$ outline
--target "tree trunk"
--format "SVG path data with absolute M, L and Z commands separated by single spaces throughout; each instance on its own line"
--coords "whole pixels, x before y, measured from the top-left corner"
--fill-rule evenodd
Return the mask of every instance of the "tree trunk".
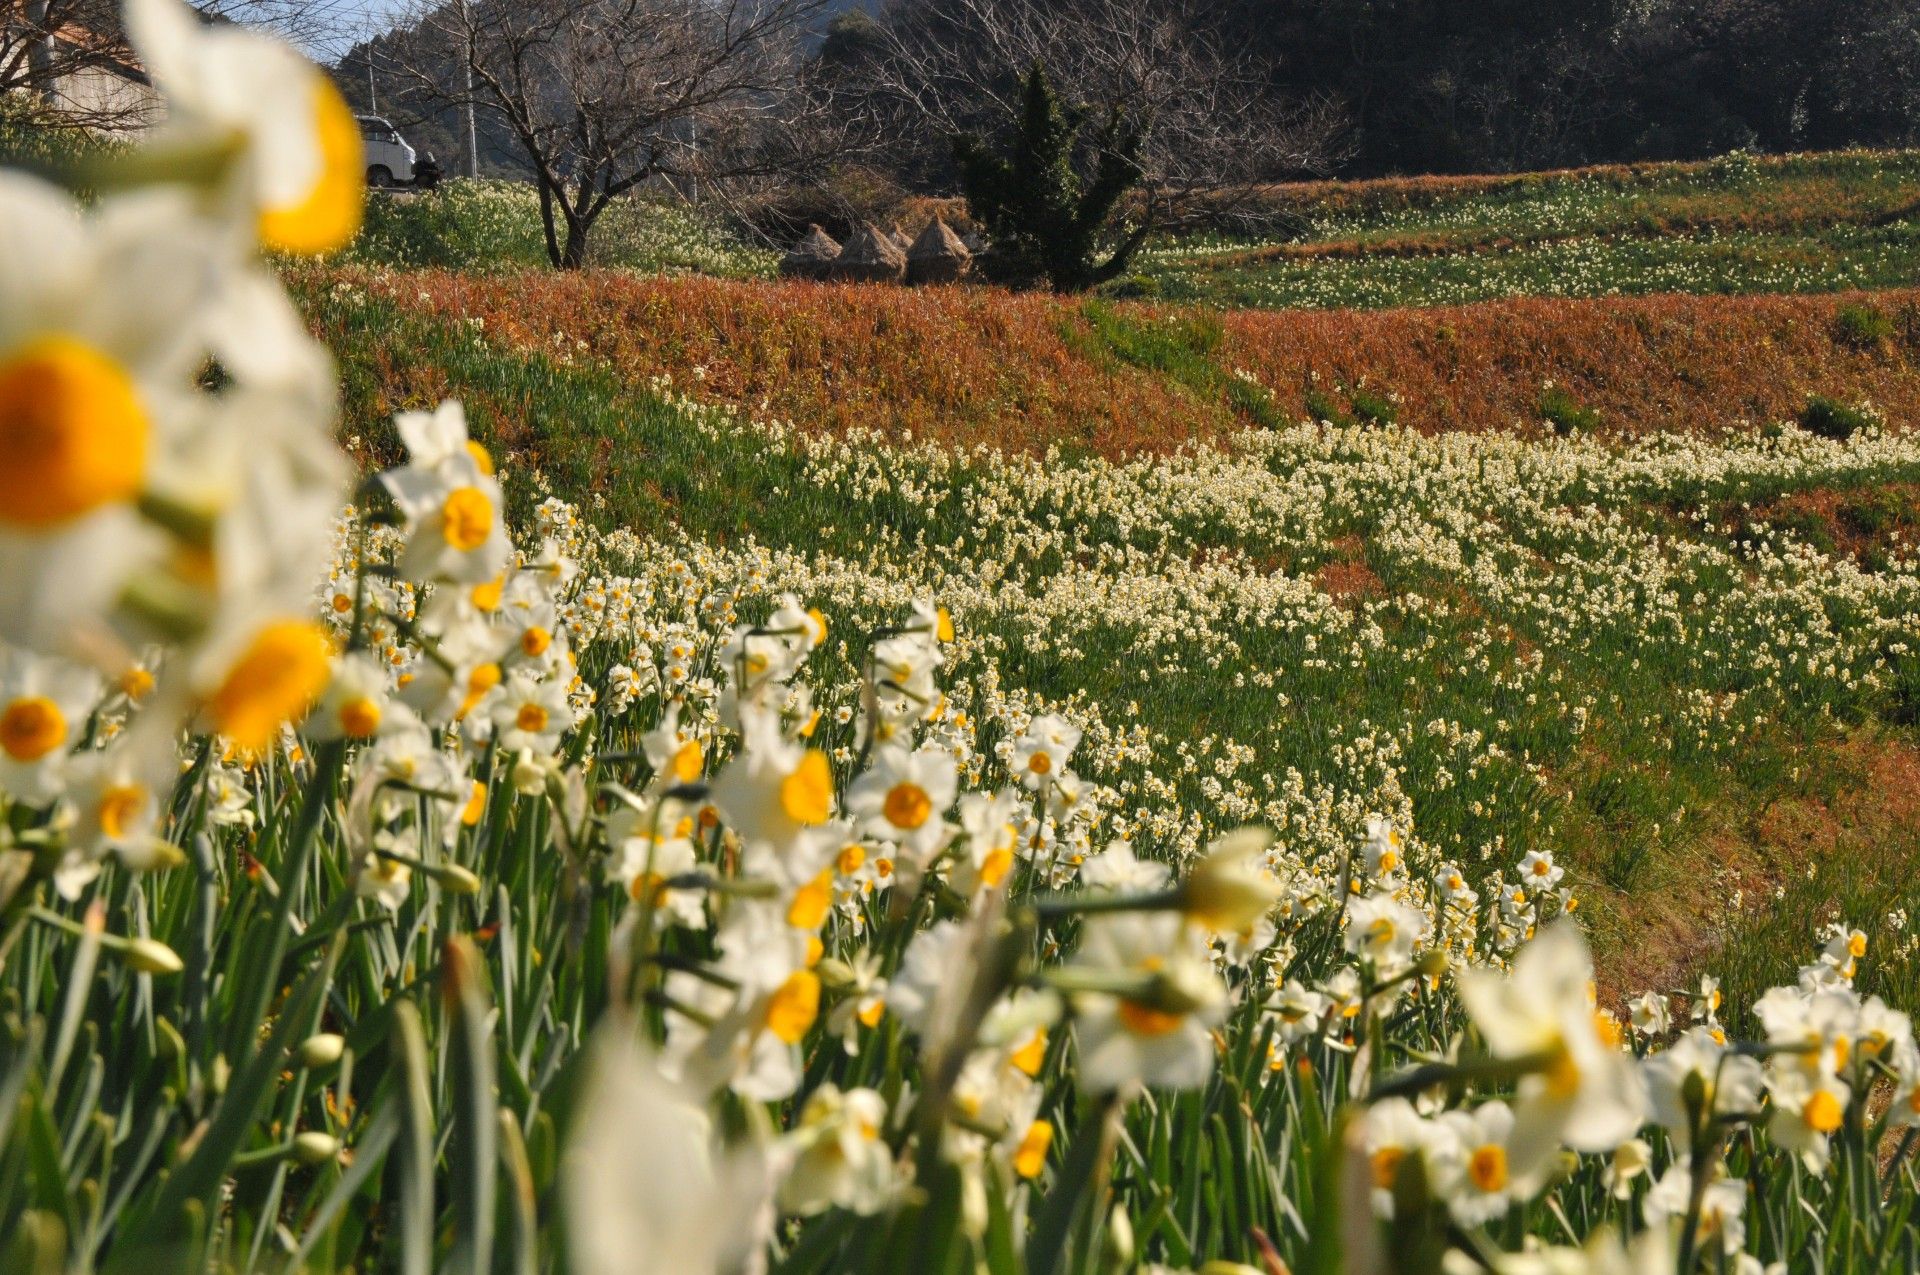
M 538 187 L 545 244 L 551 265 L 559 268 L 562 264 L 562 250 L 557 231 L 555 210 L 556 198 L 552 188 L 543 173 L 538 180 Z
M 591 223 L 575 217 L 569 216 L 567 234 L 560 261 L 556 264 L 562 269 L 575 270 L 582 268 L 586 263 L 588 239 Z

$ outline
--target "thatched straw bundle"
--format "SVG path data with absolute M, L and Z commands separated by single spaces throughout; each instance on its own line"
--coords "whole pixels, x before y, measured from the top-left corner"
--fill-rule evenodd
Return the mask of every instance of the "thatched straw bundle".
M 817 225 L 812 225 L 809 231 L 782 260 L 778 272 L 784 277 L 820 280 L 830 277 L 843 249 Z
M 856 282 L 897 282 L 903 279 L 906 271 L 906 255 L 872 222 L 864 222 L 850 237 L 833 263 L 829 277 L 839 281 Z
M 967 274 L 972 264 L 972 254 L 962 240 L 941 217 L 935 216 L 908 250 L 907 281 L 916 284 L 956 282 Z

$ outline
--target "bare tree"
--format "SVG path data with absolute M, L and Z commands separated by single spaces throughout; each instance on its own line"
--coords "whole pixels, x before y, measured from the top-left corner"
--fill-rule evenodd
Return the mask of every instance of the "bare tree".
M 1285 101 L 1274 90 L 1273 66 L 1239 48 L 1219 20 L 1224 7 L 1215 0 L 926 0 L 892 7 L 881 19 L 880 54 L 865 63 L 893 104 L 902 137 L 918 133 L 948 148 L 957 137 L 992 133 L 1019 114 L 1026 75 L 1039 64 L 1063 97 L 1095 118 L 1125 119 L 1139 135 L 1139 194 L 1125 206 L 1133 236 L 1181 226 L 1203 216 L 1213 222 L 1245 213 L 1259 184 L 1287 177 L 1328 172 L 1345 151 L 1347 119 L 1329 100 Z M 948 157 L 932 156 L 936 168 Z
M 208 21 L 232 23 L 268 31 L 306 51 L 317 60 L 325 62 L 335 59 L 369 24 L 371 7 L 366 0 L 188 0 Z
M 843 121 L 809 81 L 801 37 L 833 0 L 445 0 L 416 14 L 410 31 L 385 43 L 427 97 L 450 106 L 471 103 L 503 122 L 524 155 L 539 191 L 549 256 L 562 269 L 584 265 L 592 226 L 611 202 L 654 178 L 680 185 L 758 178 L 804 170 L 844 151 L 848 135 Z

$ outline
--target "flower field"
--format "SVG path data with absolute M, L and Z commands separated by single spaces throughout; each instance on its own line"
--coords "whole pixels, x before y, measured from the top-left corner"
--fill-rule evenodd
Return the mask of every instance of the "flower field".
M 295 264 L 363 241 L 367 215 L 350 117 L 328 80 L 263 36 L 194 22 L 174 0 L 133 0 L 129 29 L 172 106 L 163 130 L 72 175 L 98 198 L 0 171 L 0 226 L 22 251 L 0 283 L 0 1113 L 0 1269 L 11 1271 L 792 1272 L 1898 1272 L 1920 1265 L 1920 1054 L 1909 1015 L 1920 991 L 1920 819 L 1920 437 L 1906 429 L 1908 295 L 1404 315 L 1356 330 L 1391 350 L 1391 323 L 1461 325 L 1526 413 L 1449 430 L 1437 387 L 1282 373 L 1286 329 L 1163 309 L 594 276 L 562 283 Z M 1587 406 L 1677 349 L 1648 334 L 1661 314 L 1731 352 L 1766 331 L 1780 377 L 1711 422 Z M 1553 313 L 1624 338 L 1572 397 L 1498 356 L 1533 344 Z
M 1914 229 L 1916 162 L 1911 152 L 1760 156 L 1737 153 L 1706 163 L 1630 165 L 1487 178 L 1422 178 L 1284 185 L 1263 193 L 1255 210 L 1289 231 L 1284 242 L 1210 237 L 1169 242 L 1148 255 L 1142 277 L 1168 299 L 1247 308 L 1339 307 L 1458 304 L 1511 296 L 1600 297 L 1672 292 L 1718 294 L 1817 292 L 1905 285 L 1913 279 L 1917 253 Z

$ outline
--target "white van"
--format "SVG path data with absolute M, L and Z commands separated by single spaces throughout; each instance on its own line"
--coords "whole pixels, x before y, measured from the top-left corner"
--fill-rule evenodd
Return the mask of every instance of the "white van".
M 357 116 L 366 155 L 368 186 L 376 188 L 406 187 L 429 188 L 438 182 L 440 171 L 431 154 L 420 156 L 389 121 L 377 116 Z

